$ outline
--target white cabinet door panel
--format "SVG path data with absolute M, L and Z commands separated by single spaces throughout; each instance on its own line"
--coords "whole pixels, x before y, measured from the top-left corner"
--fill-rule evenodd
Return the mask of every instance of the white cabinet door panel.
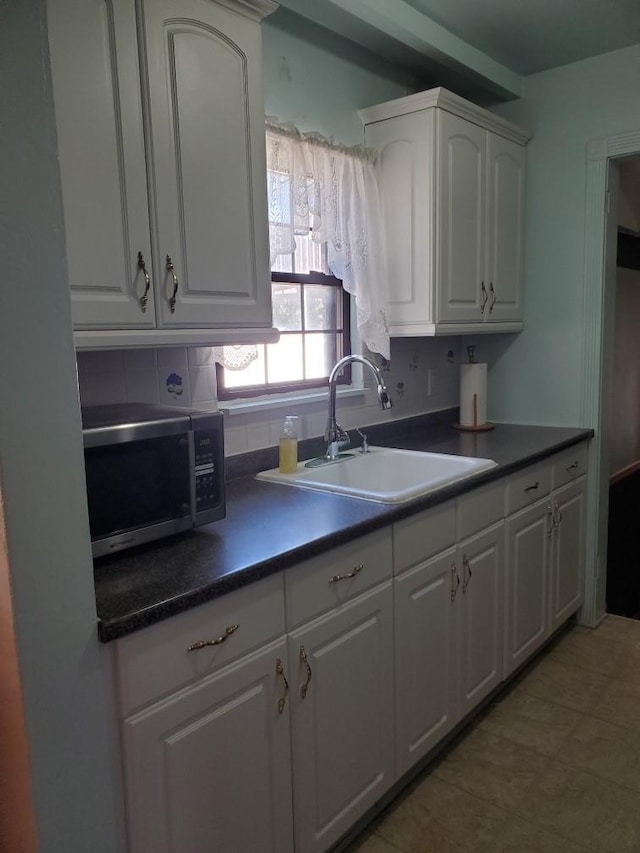
M 154 209 L 158 235 L 155 249 L 160 279 L 159 320 L 161 326 L 200 326 L 204 324 L 226 326 L 271 325 L 265 175 L 264 120 L 261 85 L 261 33 L 254 21 L 208 0 L 148 0 L 143 6 L 148 68 L 153 174 L 155 190 Z M 178 282 L 174 312 L 170 302 L 174 289 L 173 277 L 164 267 L 167 254 L 171 257 Z
M 280 714 L 277 701 L 284 695 L 284 682 L 275 665 L 279 658 L 286 668 L 286 648 L 284 638 L 258 654 L 251 656 L 123 721 L 129 834 L 132 853 L 210 853 L 217 850 L 227 853 L 292 853 L 289 720 L 288 703 Z
M 458 610 L 456 599 L 460 591 L 458 570 L 455 564 L 456 552 L 454 548 L 406 572 L 395 580 L 395 614 L 396 636 L 395 656 L 396 678 L 396 763 L 398 776 L 407 771 L 449 732 L 457 721 L 455 710 L 457 706 Z
M 553 569 L 551 595 L 551 616 L 553 629 L 558 627 L 572 615 L 582 604 L 583 596 L 585 522 L 585 480 L 581 480 L 558 491 L 553 495 L 556 523 L 552 539 L 553 547 L 552 565 Z
M 141 251 L 150 275 L 152 264 L 135 16 L 133 4 L 127 0 L 48 0 L 47 11 L 66 239 L 68 272 L 74 325 L 80 329 L 151 328 L 155 326 L 153 290 L 150 286 L 146 308 L 143 312 L 140 300 L 145 291 L 145 278 L 136 261 Z
M 296 853 L 319 853 L 326 850 L 370 807 L 378 800 L 394 781 L 393 738 L 393 622 L 391 581 L 291 634 L 289 640 L 290 659 L 292 663 L 291 693 L 293 777 Z M 305 683 L 309 686 L 304 699 L 302 693 Z M 308 659 L 305 663 L 301 658 L 301 648 Z
M 548 596 L 551 519 L 549 509 L 549 501 L 543 501 L 509 519 L 506 526 L 508 548 L 506 566 L 506 598 L 505 602 L 506 622 L 505 676 L 509 674 L 528 659 L 549 635 L 550 627 L 548 615 Z

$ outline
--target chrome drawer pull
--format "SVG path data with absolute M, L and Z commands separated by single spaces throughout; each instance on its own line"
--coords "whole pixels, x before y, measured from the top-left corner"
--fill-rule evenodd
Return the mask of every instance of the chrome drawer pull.
M 342 575 L 334 575 L 331 579 L 330 577 L 329 583 L 335 583 L 342 580 L 349 579 L 355 577 L 363 570 L 364 566 L 363 564 L 358 564 L 360 565 L 355 566 L 353 570 Z
M 187 651 L 198 650 L 208 646 L 215 646 L 225 642 L 228 637 L 239 629 L 239 624 L 234 624 L 226 627 L 224 634 L 213 639 L 198 641 L 187 647 Z
M 278 710 L 281 715 L 284 711 L 289 688 L 288 681 L 285 675 L 283 665 L 281 660 L 279 657 L 276 662 L 276 671 L 277 675 L 281 676 L 283 681 L 284 693 L 278 700 Z
M 571 464 L 566 467 L 566 471 L 568 472 L 578 467 L 579 464 L 577 460 Z
M 539 481 L 536 481 L 534 484 L 529 486 L 524 489 L 525 492 L 534 491 L 538 489 L 540 485 Z
M 150 277 L 148 272 L 146 269 L 146 264 L 142 252 L 138 252 L 137 263 L 138 269 L 142 271 L 145 281 L 145 289 L 143 294 L 138 300 L 141 311 L 145 313 L 148 303 L 148 294 L 150 287 Z
M 171 256 L 167 254 L 166 257 L 166 270 L 172 278 L 173 284 L 173 288 L 172 295 L 169 299 L 169 307 L 171 313 L 175 313 L 176 300 L 176 296 L 178 289 L 178 281 Z
M 301 687 L 301 698 L 304 700 L 306 697 L 311 680 L 312 676 L 312 671 L 308 659 L 306 651 L 302 644 L 300 647 L 300 662 L 305 665 L 307 678 L 305 683 Z
M 458 589 L 460 585 L 460 579 L 455 561 L 451 561 L 450 568 L 451 573 L 450 577 L 451 581 L 451 586 L 450 597 L 452 602 L 454 601 L 457 595 Z
M 464 554 L 462 562 L 463 562 L 463 594 L 466 593 L 468 587 L 472 577 L 472 572 L 470 563 L 466 554 Z

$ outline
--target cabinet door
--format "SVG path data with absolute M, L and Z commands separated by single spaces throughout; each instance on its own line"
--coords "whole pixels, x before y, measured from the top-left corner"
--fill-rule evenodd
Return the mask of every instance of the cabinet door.
M 211 853 L 218 850 L 227 853 L 280 853 L 292 850 L 289 696 L 281 714 L 278 703 L 285 695 L 284 676 L 288 676 L 285 639 L 281 640 L 124 720 L 123 730 L 129 834 L 131 853 Z M 278 673 L 277 660 L 283 662 L 283 674 Z
M 554 527 L 552 542 L 551 620 L 553 630 L 564 622 L 582 605 L 583 594 L 585 522 L 585 480 L 582 479 L 552 494 L 554 513 Z
M 461 685 L 460 696 L 462 716 L 469 712 L 501 682 L 503 670 L 503 612 L 504 608 L 503 559 L 504 522 L 500 523 L 463 543 L 458 547 L 458 562 L 461 572 L 461 612 L 460 671 Z
M 290 659 L 298 675 L 292 674 L 292 738 L 296 853 L 325 852 L 393 783 L 393 683 L 392 587 L 390 581 L 290 635 Z
M 549 500 L 544 500 L 508 519 L 506 526 L 507 542 L 507 554 L 505 570 L 506 593 L 505 608 L 506 619 L 505 642 L 505 676 L 510 674 L 529 658 L 549 635 L 550 625 L 548 615 L 549 585 L 549 562 L 552 528 L 552 521 Z
M 404 573 L 395 580 L 395 661 L 396 683 L 396 765 L 398 777 L 407 771 L 434 746 L 456 724 L 456 700 L 458 689 L 456 678 L 458 656 L 457 641 L 458 633 L 457 598 L 461 591 L 459 569 L 454 548 Z
M 366 126 L 366 142 L 380 151 L 376 166 L 388 256 L 388 265 L 392 278 L 388 317 L 391 334 L 419 334 L 424 331 L 425 324 L 434 323 L 433 269 L 435 220 L 433 215 L 435 159 L 435 110 L 424 110 L 397 117 L 390 121 L 379 121 Z
M 488 155 L 487 162 L 488 178 L 487 201 L 487 264 L 485 282 L 489 297 L 484 313 L 486 321 L 493 322 L 522 320 L 522 282 L 524 235 L 524 205 L 525 147 L 492 133 L 488 133 Z
M 210 0 L 144 0 L 142 8 L 148 75 L 155 222 L 157 226 L 156 246 L 159 326 L 271 326 L 271 292 L 268 254 L 264 117 L 261 84 L 261 32 L 257 17 L 246 14 Z M 165 268 L 168 254 L 173 264 L 173 272 Z
M 151 273 L 150 233 L 134 7 L 130 0 L 48 0 L 47 11 L 65 227 L 68 269 L 74 326 L 81 329 L 142 328 L 155 326 L 154 300 L 150 287 L 146 306 L 140 301 L 145 292 L 145 277 L 137 262 L 139 251 Z
M 438 201 L 436 217 L 438 256 L 436 277 L 437 285 L 437 322 L 451 322 L 480 321 L 483 317 L 482 305 L 487 300 L 483 293 L 485 260 L 486 130 L 444 111 L 439 111 L 438 153 L 439 157 L 438 184 Z

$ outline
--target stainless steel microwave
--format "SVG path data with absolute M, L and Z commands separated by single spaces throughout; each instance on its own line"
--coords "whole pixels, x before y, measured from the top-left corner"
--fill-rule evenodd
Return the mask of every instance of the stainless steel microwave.
M 82 407 L 85 465 L 89 518 L 93 556 L 98 557 L 218 520 L 225 517 L 224 441 L 222 413 L 198 411 L 133 403 L 129 404 Z

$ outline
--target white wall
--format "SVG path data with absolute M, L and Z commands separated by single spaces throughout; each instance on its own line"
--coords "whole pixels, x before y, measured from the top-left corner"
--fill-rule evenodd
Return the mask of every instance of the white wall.
M 525 270 L 525 332 L 513 338 L 486 342 L 491 367 L 489 382 L 489 417 L 493 420 L 564 425 L 581 424 L 583 339 L 582 334 L 583 311 L 586 145 L 589 140 L 640 129 L 640 46 L 636 46 L 528 77 L 522 99 L 493 108 L 507 118 L 534 131 L 528 147 Z
M 0 298 L 0 465 L 15 634 L 28 734 L 39 853 L 117 853 L 124 849 L 118 791 L 114 771 L 116 748 L 111 722 L 106 649 L 97 642 L 95 605 L 84 488 L 78 397 L 64 256 L 63 229 L 51 89 L 48 73 L 44 0 L 2 3 L 0 34 L 0 114 L 2 118 L 0 173 L 0 256 L 3 260 Z

